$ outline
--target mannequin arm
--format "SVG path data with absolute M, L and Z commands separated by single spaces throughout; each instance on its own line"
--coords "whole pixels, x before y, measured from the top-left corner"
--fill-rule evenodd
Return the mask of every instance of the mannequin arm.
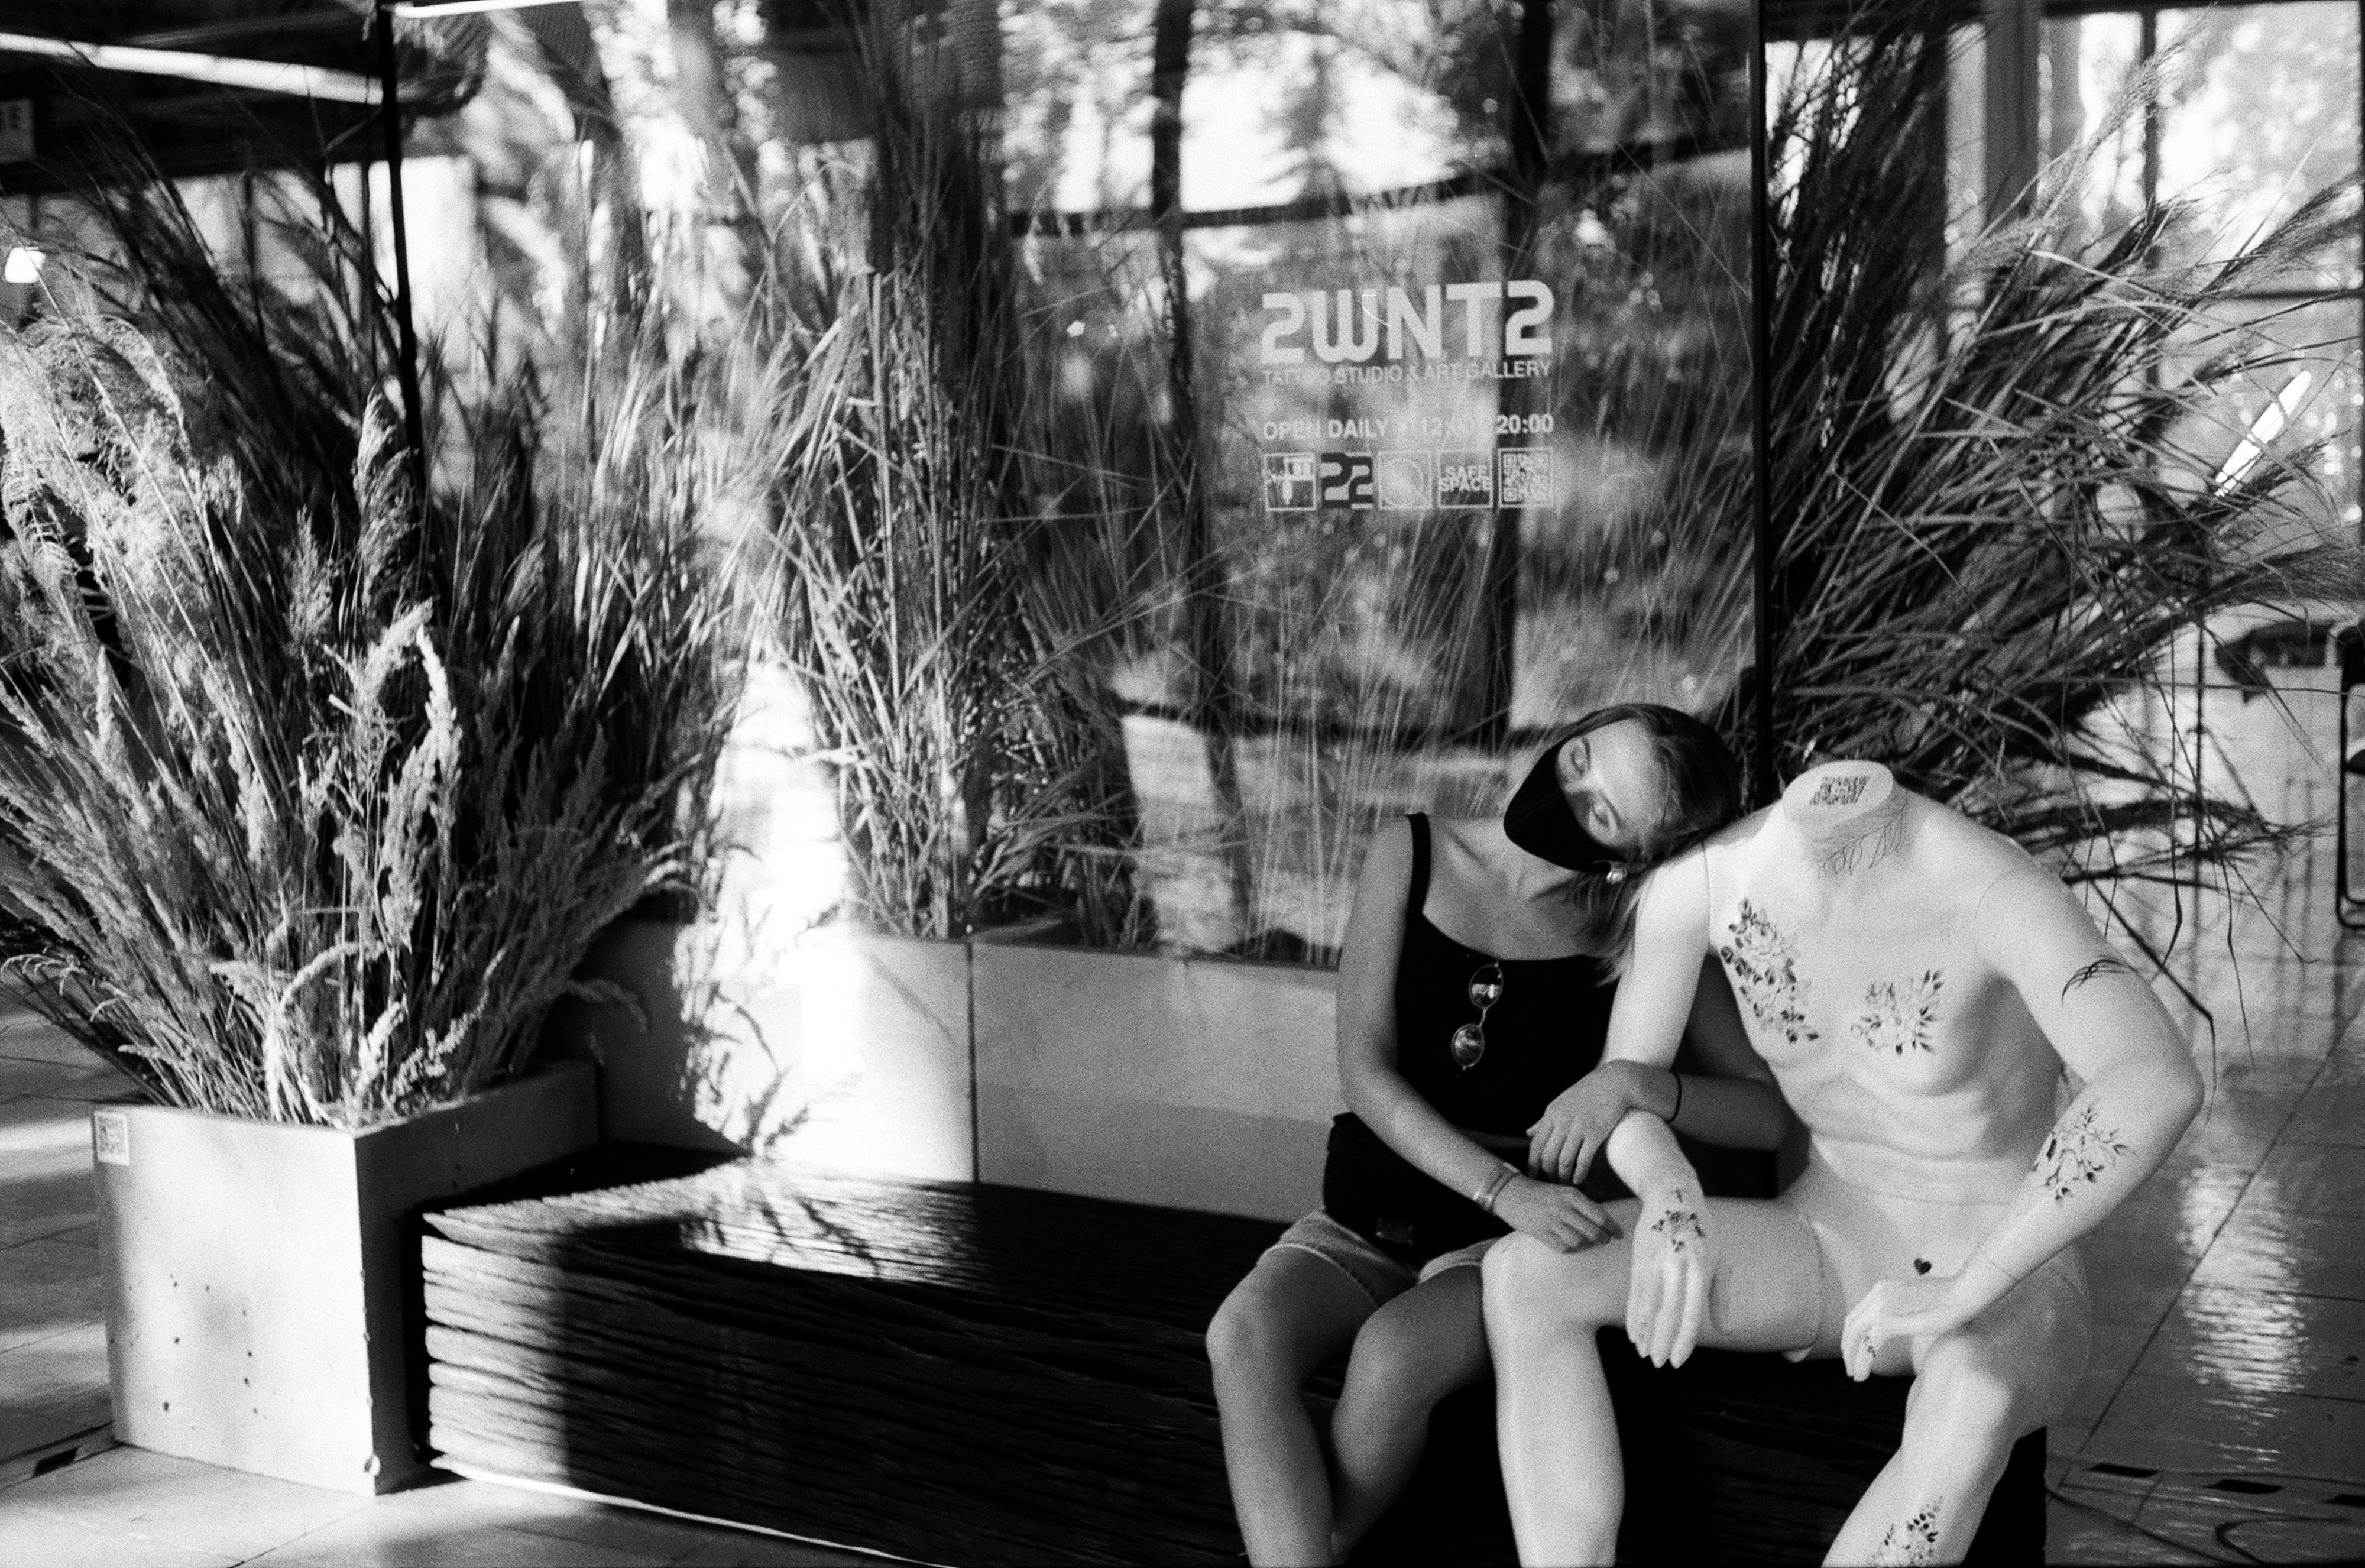
M 1981 954 L 2011 983 L 2070 1072 L 2085 1086 L 2058 1120 L 2017 1196 L 1958 1277 L 1965 1301 L 1980 1310 L 2064 1248 L 2104 1220 L 2163 1160 L 2200 1108 L 2203 1087 L 2184 1042 L 2147 983 L 2109 946 L 2070 893 L 2055 879 L 2034 866 L 2005 874 L 1983 896 L 1974 914 Z
M 1703 959 L 1708 954 L 1706 850 L 1696 848 L 1653 871 L 1638 901 L 1632 950 L 1614 1000 L 1604 1052 L 1604 1063 L 1631 1062 L 1659 1070 L 1670 1069 L 1694 1014 Z M 1647 1204 L 1654 1187 L 1679 1185 L 1697 1195 L 1698 1182 L 1660 1117 L 1640 1110 L 1629 1112 L 1608 1138 L 1605 1150 L 1613 1170 Z M 1687 1079 L 1687 1097 L 1696 1081 Z
M 2200 1107 L 2202 1088 L 2187 1049 L 2146 982 L 2111 949 L 2065 887 L 2033 864 L 2008 871 L 1982 895 L 1972 914 L 1979 955 L 2010 982 L 2069 1071 L 2085 1085 L 2053 1127 L 2022 1188 L 1960 1271 L 1951 1277 L 1877 1282 L 1851 1311 L 1842 1332 L 1842 1350 L 1849 1373 L 1859 1380 L 1868 1376 L 1880 1346 L 1899 1338 L 1928 1338 L 1961 1327 L 2004 1296 L 2016 1283 L 2106 1218 L 2163 1159 Z
M 1677 1132 L 1713 1145 L 1770 1150 L 1780 1147 L 1795 1120 L 1769 1070 L 1749 1042 L 1740 1012 L 1721 961 L 1711 955 L 1702 957 L 1693 1007 L 1684 1041 L 1706 1073 L 1684 1073 L 1679 1114 L 1671 1124 Z
M 1751 1047 L 1720 961 L 1704 956 L 1683 1039 L 1694 1055 L 1694 1069 L 1678 1077 L 1675 1070 L 1629 1059 L 1607 1059 L 1557 1097 L 1530 1129 L 1527 1148 L 1530 1170 L 1565 1182 L 1583 1182 L 1610 1134 L 1630 1111 L 1648 1112 L 1688 1137 L 1727 1147 L 1777 1149 L 1789 1130 L 1791 1114 L 1768 1070 Z

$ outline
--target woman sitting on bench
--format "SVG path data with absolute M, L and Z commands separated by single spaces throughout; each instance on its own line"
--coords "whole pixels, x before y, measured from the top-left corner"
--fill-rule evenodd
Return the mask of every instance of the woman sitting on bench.
M 1744 1042 L 1732 997 L 1711 962 L 1694 1013 L 1692 1037 L 1722 1077 L 1703 1079 L 1624 1062 L 1599 1066 L 1614 985 L 1629 943 L 1642 873 L 1738 816 L 1739 767 L 1728 747 L 1703 722 L 1666 707 L 1630 703 L 1591 713 L 1545 749 L 1500 821 L 1407 818 L 1375 835 L 1351 913 L 1338 980 L 1338 1055 L 1348 1113 L 1333 1124 L 1321 1208 L 1294 1225 L 1220 1306 L 1207 1335 L 1231 1492 L 1251 1562 L 1260 1564 L 1331 1563 L 1347 1553 L 1418 1467 L 1436 1403 L 1489 1372 L 1477 1263 L 1493 1240 L 1515 1228 L 1562 1252 L 1584 1249 L 1620 1234 L 1600 1204 L 1573 1184 L 1630 1107 L 1662 1113 L 1686 1135 L 1737 1147 L 1774 1148 L 1789 1125 L 1787 1108 Z M 1302 1397 L 1306 1380 L 1351 1343 L 1347 1374 L 1325 1443 Z

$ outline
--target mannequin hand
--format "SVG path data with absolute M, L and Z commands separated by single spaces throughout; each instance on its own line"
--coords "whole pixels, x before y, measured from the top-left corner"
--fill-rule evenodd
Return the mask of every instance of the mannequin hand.
M 1557 1096 L 1530 1130 L 1529 1171 L 1537 1176 L 1571 1183 L 1583 1180 L 1611 1133 L 1631 1109 L 1659 1114 L 1672 1106 L 1676 1096 L 1671 1072 L 1629 1060 L 1607 1060 Z
M 1656 1365 L 1681 1365 L 1695 1349 L 1702 1327 L 1709 1321 L 1709 1303 L 1717 1266 L 1705 1205 L 1698 1193 L 1679 1186 L 1647 1194 L 1635 1229 L 1627 1316 L 1629 1341 Z
M 1961 1276 L 1926 1276 L 1877 1282 L 1850 1311 L 1844 1325 L 1841 1348 L 1845 1370 L 1852 1379 L 1862 1382 L 1872 1374 L 1880 1350 L 1896 1339 L 1926 1340 L 1962 1327 L 1980 1311 L 1984 1304 L 1974 1301 L 1958 1284 Z
M 1514 1177 L 1496 1200 L 1495 1213 L 1516 1229 L 1540 1238 L 1560 1252 L 1575 1252 L 1617 1238 L 1622 1232 L 1603 1208 L 1573 1187 L 1545 1182 L 1524 1177 Z

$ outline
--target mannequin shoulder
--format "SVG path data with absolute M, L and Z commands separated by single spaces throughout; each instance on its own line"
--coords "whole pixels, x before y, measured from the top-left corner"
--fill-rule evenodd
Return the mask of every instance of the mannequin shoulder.
M 1967 914 L 1979 909 L 1999 893 L 2053 898 L 2063 891 L 2059 879 L 2013 840 L 1949 808 L 1916 796 L 1913 808 L 1920 818 L 1913 835 L 1911 864 L 1916 880 L 1930 888 L 1946 890 Z
M 1720 828 L 1682 855 L 1671 859 L 1663 869 L 1687 867 L 1700 868 L 1711 888 L 1733 884 L 1737 879 L 1745 880 L 1756 866 L 1778 807 L 1766 807 Z
M 1744 853 L 1758 843 L 1774 819 L 1777 807 L 1767 806 L 1739 819 L 1719 829 L 1703 840 L 1693 852 L 1719 864 Z

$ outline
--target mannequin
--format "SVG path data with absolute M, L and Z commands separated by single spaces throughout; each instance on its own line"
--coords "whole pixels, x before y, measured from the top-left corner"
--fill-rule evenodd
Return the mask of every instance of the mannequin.
M 1778 801 L 1655 871 L 1641 898 L 1634 956 L 1616 1000 L 1604 1057 L 1663 1065 L 1674 1056 L 1703 954 L 1714 954 L 1731 980 L 1751 1040 L 1811 1136 L 1808 1170 L 1777 1201 L 1708 1200 L 1662 1121 L 1630 1111 L 1606 1142 L 1605 1156 L 1640 1198 L 1610 1209 L 1630 1239 L 1565 1257 L 1509 1238 L 1485 1263 L 1485 1309 L 1498 1370 L 1503 1462 L 1522 1560 L 1552 1564 L 1611 1562 L 1624 1491 L 1615 1429 L 1595 1345 L 1596 1327 L 1623 1321 L 1638 1352 L 1679 1365 L 1697 1344 L 1843 1360 L 1849 1376 L 1914 1374 L 1902 1442 L 1830 1549 L 1831 1563 L 1959 1562 L 2014 1441 L 2057 1417 L 2080 1375 L 2088 1348 L 2088 1288 L 2072 1242 L 2106 1217 L 2167 1154 L 2199 1107 L 2202 1085 L 2183 1043 L 2146 981 L 2107 945 L 2070 892 L 2011 842 L 1904 790 L 1878 765 L 1843 761 L 1801 775 Z M 2056 1114 L 2064 1072 L 2074 1093 Z

